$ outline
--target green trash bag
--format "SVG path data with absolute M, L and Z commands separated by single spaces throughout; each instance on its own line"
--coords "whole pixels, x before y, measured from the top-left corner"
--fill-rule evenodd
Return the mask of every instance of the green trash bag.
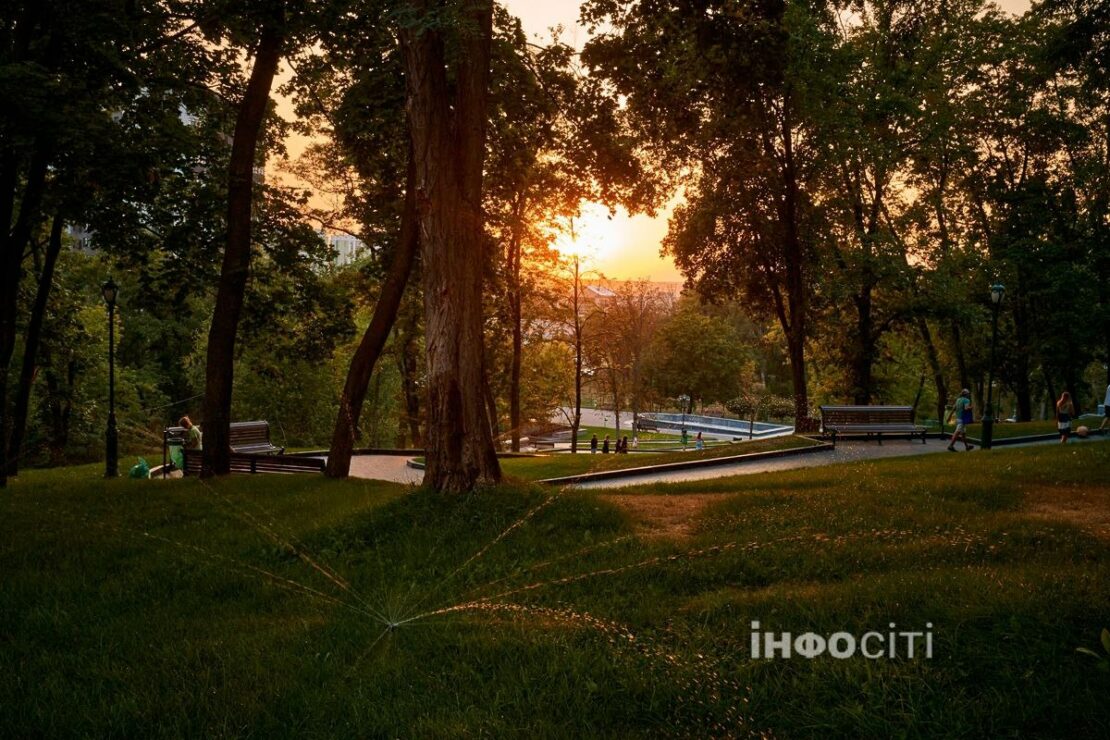
M 185 465 L 182 445 L 170 445 L 169 450 L 169 458 L 175 469 L 179 470 L 183 470 Z
M 130 468 L 129 477 L 135 479 L 147 479 L 150 475 L 150 467 L 146 460 L 140 457 L 138 463 Z

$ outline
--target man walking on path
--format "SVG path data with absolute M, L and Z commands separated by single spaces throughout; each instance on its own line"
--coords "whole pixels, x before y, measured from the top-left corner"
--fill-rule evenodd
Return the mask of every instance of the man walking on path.
M 947 449 L 952 452 L 956 452 L 955 443 L 957 439 L 961 438 L 965 446 L 965 451 L 972 451 L 975 447 L 969 444 L 967 437 L 966 427 L 973 419 L 969 389 L 964 388 L 961 393 L 948 417 L 949 422 L 955 416 L 956 426 Z
M 592 437 L 590 442 L 590 446 L 591 454 L 596 454 L 598 449 L 598 438 L 595 432 Z

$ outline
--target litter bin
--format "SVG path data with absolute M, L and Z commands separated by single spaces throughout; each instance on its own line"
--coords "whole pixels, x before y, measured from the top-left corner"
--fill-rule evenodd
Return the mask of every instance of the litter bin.
M 183 440 L 171 440 L 168 444 L 169 459 L 175 469 L 184 470 Z

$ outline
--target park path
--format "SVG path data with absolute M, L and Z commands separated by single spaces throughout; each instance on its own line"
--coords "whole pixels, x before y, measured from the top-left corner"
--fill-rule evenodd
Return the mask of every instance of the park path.
M 920 441 L 898 440 L 887 440 L 880 445 L 873 441 L 839 441 L 834 450 L 756 461 L 740 462 L 706 467 L 646 474 L 614 479 L 587 481 L 575 485 L 580 489 L 613 489 L 655 483 L 674 483 L 822 466 L 836 463 L 918 455 L 945 452 L 947 441 L 929 439 L 924 445 Z
M 737 463 L 679 471 L 632 476 L 609 480 L 594 481 L 578 484 L 577 488 L 618 488 L 657 482 L 675 482 L 715 478 L 741 474 L 768 472 L 831 464 L 837 462 L 921 454 L 944 451 L 944 442 L 932 440 L 925 444 L 892 439 L 881 446 L 873 442 L 840 442 L 835 450 L 757 462 Z M 406 467 L 406 456 L 390 455 L 361 455 L 352 457 L 350 476 L 359 478 L 383 480 L 394 482 L 421 484 L 423 471 Z
M 590 481 L 575 485 L 579 489 L 617 489 L 653 483 L 674 483 L 821 466 L 838 463 L 938 453 L 944 453 L 948 441 L 930 439 L 923 445 L 919 441 L 889 440 L 880 445 L 873 441 L 840 441 L 834 450 L 751 462 L 743 462 L 684 470 L 642 474 L 614 479 Z M 423 472 L 406 466 L 407 457 L 392 455 L 367 455 L 352 457 L 351 477 L 417 484 L 422 482 Z M 1091 444 L 1102 438 L 1093 438 L 1085 441 L 1073 440 L 1072 444 Z M 955 460 L 964 461 L 956 456 L 967 454 L 961 449 L 959 453 L 947 453 Z M 1029 444 L 1057 444 L 1056 440 Z M 983 454 L 977 448 L 971 455 Z
M 408 467 L 406 463 L 409 458 L 403 455 L 356 455 L 351 458 L 350 476 L 357 478 L 381 480 L 419 485 L 423 479 L 423 471 Z
M 930 439 L 923 445 L 920 441 L 900 440 L 889 440 L 880 445 L 873 441 L 839 441 L 833 451 L 771 459 L 761 462 L 742 462 L 702 468 L 646 474 L 615 479 L 588 481 L 574 486 L 580 489 L 617 489 L 653 483 L 674 483 L 831 465 L 837 463 L 923 455 L 944 452 L 955 460 L 966 461 L 955 456 L 967 454 L 959 444 L 957 453 L 946 453 L 948 440 Z M 996 447 L 999 451 L 1019 447 L 1060 444 L 1056 439 Z M 1096 444 L 1107 438 L 1093 437 L 1086 440 L 1074 438 L 1070 444 Z M 977 448 L 970 455 L 984 454 Z

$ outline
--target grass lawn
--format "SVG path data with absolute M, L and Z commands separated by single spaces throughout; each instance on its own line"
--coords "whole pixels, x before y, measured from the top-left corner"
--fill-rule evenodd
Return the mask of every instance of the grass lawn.
M 508 485 L 466 497 L 447 497 L 380 483 L 297 476 L 155 482 L 98 480 L 100 466 L 24 473 L 0 498 L 0 710 L 4 736 L 237 737 L 632 737 L 737 735 L 887 737 L 1106 737 L 1110 731 L 1110 672 L 1075 648 L 1099 650 L 1099 633 L 1110 617 L 1110 443 L 1004 450 L 956 460 L 973 468 L 957 476 L 952 456 L 932 455 L 655 487 L 609 495 Z M 934 658 L 752 660 L 748 649 L 751 620 L 772 631 L 829 633 L 934 627 Z M 388 631 L 382 622 L 427 614 Z
M 1008 423 L 1002 422 L 994 424 L 993 435 L 995 439 L 1011 438 L 1025 436 L 1051 434 L 1057 433 L 1057 421 L 1052 420 Z M 1089 418 L 1078 420 L 1073 420 L 1072 425 L 1073 430 L 1084 424 L 1094 431 L 1098 429 L 1101 419 L 1095 418 Z M 979 440 L 982 434 L 982 424 L 973 424 L 968 426 L 968 435 Z M 952 425 L 948 425 L 946 432 L 950 435 L 952 431 Z
M 774 450 L 789 449 L 815 445 L 814 441 L 803 437 L 787 436 L 740 443 L 726 443 L 698 451 L 691 446 L 687 451 L 648 453 L 641 452 L 624 455 L 608 454 L 590 454 L 587 447 L 585 454 L 569 454 L 564 453 L 528 458 L 505 458 L 500 461 L 503 472 L 508 475 L 527 480 L 536 480 L 573 475 L 589 472 L 629 468 L 701 459 L 707 459 Z

